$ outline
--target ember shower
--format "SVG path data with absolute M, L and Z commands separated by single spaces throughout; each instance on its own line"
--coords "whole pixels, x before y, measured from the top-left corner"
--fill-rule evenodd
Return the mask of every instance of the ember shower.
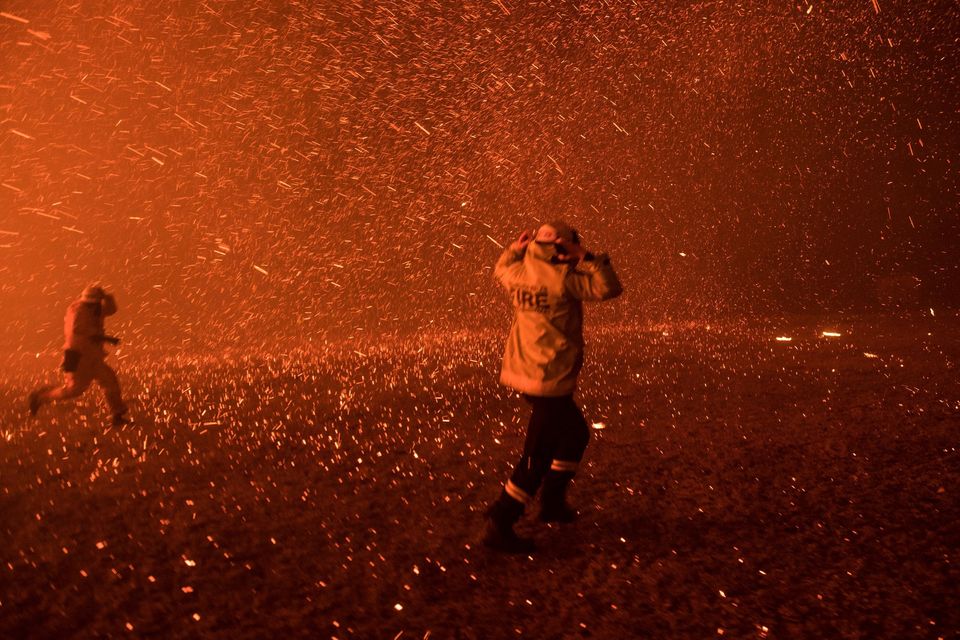
M 146 342 L 216 344 L 298 333 L 333 338 L 364 332 L 459 326 L 497 318 L 489 269 L 501 244 L 525 226 L 563 215 L 581 228 L 586 242 L 610 248 L 628 288 L 620 314 L 684 317 L 808 310 L 867 304 L 877 275 L 918 274 L 931 305 L 955 301 L 958 128 L 956 60 L 960 10 L 952 0 L 917 3 L 863 0 L 836 2 L 375 2 L 5 2 L 0 22 L 0 302 L 4 309 L 3 345 L 33 351 L 57 340 L 62 305 L 90 281 L 108 282 L 125 303 L 126 336 Z

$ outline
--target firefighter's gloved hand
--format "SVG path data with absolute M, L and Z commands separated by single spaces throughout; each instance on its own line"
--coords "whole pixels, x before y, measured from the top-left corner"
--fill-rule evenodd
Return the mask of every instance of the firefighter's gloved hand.
M 555 242 L 557 246 L 557 251 L 556 262 L 577 262 L 585 258 L 589 254 L 581 244 L 570 242 L 562 238 L 558 238 Z
M 62 364 L 62 370 L 66 373 L 72 373 L 77 371 L 81 355 L 79 351 L 71 349 L 64 350 L 64 356 Z
M 533 236 L 530 230 L 524 230 L 516 241 L 511 244 L 509 248 L 516 253 L 521 253 L 525 251 Z

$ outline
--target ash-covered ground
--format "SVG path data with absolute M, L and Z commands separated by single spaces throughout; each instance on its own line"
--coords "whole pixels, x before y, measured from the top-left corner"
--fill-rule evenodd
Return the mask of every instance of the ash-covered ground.
M 134 426 L 110 429 L 96 389 L 75 404 L 46 407 L 36 421 L 27 419 L 23 399 L 33 383 L 24 364 L 8 370 L 0 398 L 0 637 L 40 637 L 581 638 L 957 638 L 960 631 L 960 454 L 958 450 L 960 319 L 941 312 L 936 316 L 802 318 L 718 324 L 624 325 L 599 329 L 588 336 L 588 362 L 578 397 L 595 434 L 572 495 L 583 515 L 575 525 L 545 526 L 528 517 L 519 526 L 540 544 L 535 556 L 516 558 L 491 553 L 476 544 L 484 511 L 517 457 L 527 416 L 523 403 L 496 382 L 502 336 L 499 332 L 444 334 L 386 344 L 239 356 L 152 359 L 128 354 L 113 358 L 133 405 Z M 53 353 L 41 355 L 33 370 L 56 367 Z
M 956 638 L 960 627 L 957 337 L 960 275 L 958 197 L 960 4 L 953 0 L 607 2 L 603 0 L 416 2 L 5 0 L 0 18 L 0 637 L 621 638 Z M 477 546 L 483 512 L 517 457 L 527 416 L 523 402 L 496 383 L 509 308 L 489 273 L 500 249 L 523 231 L 558 217 L 577 226 L 588 249 L 610 253 L 626 293 L 587 321 L 593 330 L 579 397 L 595 436 L 574 491 L 583 519 L 567 528 L 521 524 L 541 545 L 532 558 L 494 556 Z M 111 429 L 97 393 L 26 419 L 26 394 L 57 368 L 64 306 L 94 282 L 116 294 L 121 311 L 106 327 L 124 340 L 112 357 L 132 406 L 133 426 Z M 903 316 L 825 316 L 884 304 L 931 309 Z M 816 313 L 779 322 L 757 318 Z

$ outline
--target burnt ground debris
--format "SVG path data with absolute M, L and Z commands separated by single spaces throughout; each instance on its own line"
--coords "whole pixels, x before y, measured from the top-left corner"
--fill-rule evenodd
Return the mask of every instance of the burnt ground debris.
M 499 489 L 521 444 L 525 407 L 495 381 L 501 335 L 491 332 L 447 334 L 385 345 L 233 358 L 172 357 L 160 366 L 137 366 L 129 356 L 117 365 L 134 405 L 135 425 L 110 429 L 95 391 L 73 406 L 47 407 L 37 421 L 27 421 L 21 399 L 29 381 L 7 379 L 2 386 L 3 437 L 0 441 L 0 635 L 7 637 L 260 637 L 415 638 L 718 637 L 955 638 L 960 630 L 958 459 L 957 317 L 862 317 L 741 323 L 603 327 L 588 336 L 588 362 L 579 396 L 595 436 L 571 495 L 583 514 L 578 524 L 547 527 L 526 516 L 518 527 L 540 543 L 532 558 L 503 557 L 477 546 L 483 507 Z

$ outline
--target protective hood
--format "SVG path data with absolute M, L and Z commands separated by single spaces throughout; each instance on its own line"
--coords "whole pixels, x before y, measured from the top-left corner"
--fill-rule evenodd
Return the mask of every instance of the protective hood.
M 559 238 L 568 242 L 579 243 L 579 237 L 577 232 L 573 227 L 562 221 L 554 221 L 543 225 L 536 231 L 534 241 L 544 243 L 555 243 Z
M 80 301 L 86 303 L 98 303 L 102 301 L 105 295 L 104 291 L 100 286 L 94 285 L 90 285 L 83 290 L 80 297 Z

